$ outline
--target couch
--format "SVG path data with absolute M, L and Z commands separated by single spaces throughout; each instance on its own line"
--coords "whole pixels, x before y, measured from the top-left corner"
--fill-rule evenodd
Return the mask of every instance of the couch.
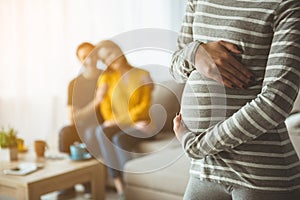
M 156 200 L 161 199 L 165 200 L 169 199 L 176 200 L 182 199 L 183 194 L 189 177 L 189 162 L 188 157 L 184 156 L 183 151 L 173 132 L 173 118 L 180 109 L 180 104 L 181 96 L 184 86 L 173 81 L 167 81 L 156 84 L 153 93 L 153 103 L 150 114 L 152 119 L 158 127 L 157 134 L 153 140 L 142 142 L 135 147 L 135 151 L 138 152 L 138 157 L 126 163 L 125 167 L 124 178 L 126 185 L 126 199 L 131 200 L 139 199 L 142 200 Z
M 176 83 L 172 81 L 168 81 L 156 85 L 153 94 L 153 100 L 154 108 L 152 111 L 153 116 L 159 116 L 158 119 L 154 117 L 157 123 L 165 123 L 161 127 L 154 140 L 146 141 L 139 144 L 136 148 L 136 150 L 141 156 L 126 163 L 125 167 L 124 178 L 127 185 L 126 190 L 126 200 L 133 200 L 137 199 L 142 200 L 177 200 L 182 199 L 189 177 L 189 160 L 184 154 L 182 148 L 174 135 L 172 128 L 173 118 L 180 109 L 180 100 L 184 85 Z M 289 130 L 290 136 L 297 152 L 300 156 L 300 96 L 299 94 L 292 112 L 293 114 L 287 118 L 286 123 Z M 163 120 L 164 116 L 166 120 Z M 164 110 L 159 109 L 164 108 Z

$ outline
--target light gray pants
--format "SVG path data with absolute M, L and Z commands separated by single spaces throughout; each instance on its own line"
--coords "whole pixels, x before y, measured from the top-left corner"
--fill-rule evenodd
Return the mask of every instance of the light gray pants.
M 184 200 L 295 200 L 300 199 L 299 191 L 297 196 L 296 192 L 295 194 L 287 192 L 267 192 L 249 189 L 242 187 L 238 187 L 230 185 L 225 185 L 217 183 L 205 181 L 202 181 L 196 177 L 191 176 L 184 195 Z

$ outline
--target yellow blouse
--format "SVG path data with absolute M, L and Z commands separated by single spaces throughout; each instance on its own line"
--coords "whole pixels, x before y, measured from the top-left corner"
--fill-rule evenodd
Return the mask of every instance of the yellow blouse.
M 150 121 L 149 111 L 151 103 L 152 84 L 149 84 L 150 77 L 149 72 L 138 68 L 133 68 L 127 73 L 122 75 L 117 71 L 104 71 L 98 80 L 98 87 L 101 87 L 102 84 L 106 84 L 108 86 L 108 90 L 105 97 L 100 105 L 100 111 L 104 120 L 107 121 L 115 121 L 119 124 L 125 125 L 131 125 L 135 122 L 140 121 Z

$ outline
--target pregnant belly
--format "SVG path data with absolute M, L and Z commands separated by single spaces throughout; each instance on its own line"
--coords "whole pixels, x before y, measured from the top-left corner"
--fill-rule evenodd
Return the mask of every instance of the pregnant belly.
M 227 88 L 211 79 L 205 77 L 196 71 L 191 73 L 191 74 L 185 86 L 182 97 L 181 106 L 181 111 L 184 122 L 189 129 L 194 132 L 203 132 L 203 131 L 219 122 L 224 120 L 229 117 L 247 103 L 256 97 L 260 90 L 260 88 L 256 89 L 243 90 L 239 89 L 231 89 Z

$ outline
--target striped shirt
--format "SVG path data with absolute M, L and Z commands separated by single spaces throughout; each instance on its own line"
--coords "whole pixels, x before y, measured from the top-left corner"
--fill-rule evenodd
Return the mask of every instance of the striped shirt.
M 182 119 L 190 131 L 183 136 L 182 144 L 187 154 L 191 159 L 191 175 L 196 176 L 203 180 L 235 185 L 266 191 L 289 191 L 300 188 L 300 162 L 289 138 L 284 121 L 291 110 L 299 89 L 300 81 L 300 0 L 189 0 L 187 6 L 183 24 L 178 38 L 179 48 L 173 55 L 171 66 L 171 72 L 175 78 L 186 83 L 181 104 Z M 226 88 L 222 85 L 202 75 L 195 70 L 194 63 L 195 53 L 201 42 L 205 43 L 219 40 L 228 41 L 238 46 L 242 51 L 242 55 L 234 55 L 240 62 L 255 74 L 257 84 L 244 90 Z

